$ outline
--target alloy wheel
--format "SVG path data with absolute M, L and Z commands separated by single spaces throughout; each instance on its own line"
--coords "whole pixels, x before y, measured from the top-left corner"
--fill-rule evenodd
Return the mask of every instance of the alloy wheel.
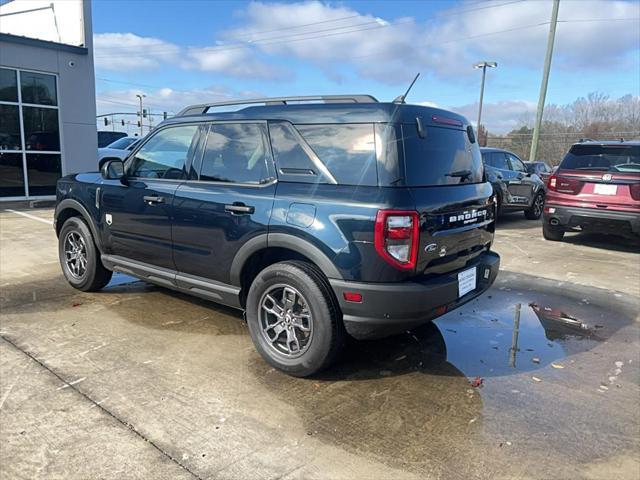
M 261 333 L 271 348 L 280 354 L 293 359 L 303 354 L 310 346 L 313 333 L 313 321 L 308 302 L 298 290 L 288 285 L 279 284 L 271 287 L 261 296 L 259 316 Z
M 542 195 L 537 195 L 535 200 L 534 203 L 534 213 L 536 217 L 539 217 L 542 213 L 543 208 L 544 204 L 544 196 Z
M 64 243 L 65 263 L 68 271 L 74 278 L 79 279 L 83 278 L 87 270 L 87 250 L 84 238 L 77 231 L 72 231 L 67 234 Z

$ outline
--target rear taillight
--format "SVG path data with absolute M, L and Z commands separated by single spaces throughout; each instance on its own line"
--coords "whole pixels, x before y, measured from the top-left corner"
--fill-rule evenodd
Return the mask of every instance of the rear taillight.
M 419 233 L 419 219 L 417 211 L 379 210 L 376 217 L 375 232 L 374 242 L 376 250 L 383 259 L 395 267 L 404 270 L 411 270 L 415 268 L 417 260 Z
M 634 183 L 629 186 L 630 190 L 631 197 L 635 200 L 640 201 L 640 183 Z
M 582 181 L 571 178 L 554 175 L 549 178 L 548 185 L 549 190 L 556 191 L 560 193 L 572 194 L 576 194 L 580 192 L 582 185 Z

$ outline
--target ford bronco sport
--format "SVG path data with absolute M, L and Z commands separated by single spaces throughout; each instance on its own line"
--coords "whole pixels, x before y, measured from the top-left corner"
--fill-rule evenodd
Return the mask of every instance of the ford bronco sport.
M 367 95 L 277 98 L 191 106 L 158 126 L 125 160 L 107 159 L 100 172 L 70 175 L 58 181 L 55 229 L 59 239 L 59 259 L 66 279 L 75 289 L 97 291 L 109 283 L 113 270 L 245 311 L 251 338 L 260 354 L 272 365 L 294 376 L 308 376 L 332 363 L 348 334 L 357 338 L 383 337 L 426 322 L 480 295 L 494 282 L 499 268 L 499 256 L 492 252 L 495 207 L 491 184 L 485 181 L 480 153 L 474 132 L 466 119 L 448 111 L 399 103 L 382 103 Z M 250 105 L 240 110 L 213 112 L 237 104 Z

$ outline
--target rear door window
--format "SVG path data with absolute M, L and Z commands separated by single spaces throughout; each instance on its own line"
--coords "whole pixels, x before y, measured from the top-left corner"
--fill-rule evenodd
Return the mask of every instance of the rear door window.
M 627 172 L 640 173 L 640 146 L 636 145 L 574 145 L 567 154 L 560 165 L 560 169 L 593 170 L 615 172 Z
M 266 129 L 264 125 L 248 123 L 232 123 L 228 124 L 212 124 L 208 134 L 199 180 L 208 181 L 253 184 L 258 184 L 266 180 L 269 176 L 267 167 L 268 149 L 266 137 Z
M 465 183 L 481 183 L 483 179 L 483 168 L 480 151 L 478 145 L 469 141 L 466 131 L 456 129 L 440 127 L 426 127 L 424 138 L 419 137 L 415 124 L 403 124 L 404 154 L 406 177 L 405 181 L 407 185 L 414 186 L 453 185 Z
M 488 152 L 483 154 L 483 157 L 488 165 L 499 169 L 506 170 L 510 170 L 509 164 L 505 155 L 503 152 Z

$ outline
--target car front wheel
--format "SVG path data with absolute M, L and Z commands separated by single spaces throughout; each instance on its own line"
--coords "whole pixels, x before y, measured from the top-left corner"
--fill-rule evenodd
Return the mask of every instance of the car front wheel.
M 314 266 L 305 262 L 292 261 L 274 264 L 261 271 L 253 281 L 248 293 L 246 309 L 248 326 L 254 345 L 263 358 L 274 367 L 293 376 L 304 377 L 309 376 L 329 366 L 336 358 L 344 341 L 345 335 L 338 308 L 327 281 Z
M 81 291 L 95 291 L 99 290 L 108 284 L 112 276 L 112 272 L 106 269 L 99 258 L 99 252 L 94 242 L 90 229 L 84 221 L 76 216 L 67 219 L 61 229 L 59 236 L 59 259 L 64 276 L 70 285 Z

